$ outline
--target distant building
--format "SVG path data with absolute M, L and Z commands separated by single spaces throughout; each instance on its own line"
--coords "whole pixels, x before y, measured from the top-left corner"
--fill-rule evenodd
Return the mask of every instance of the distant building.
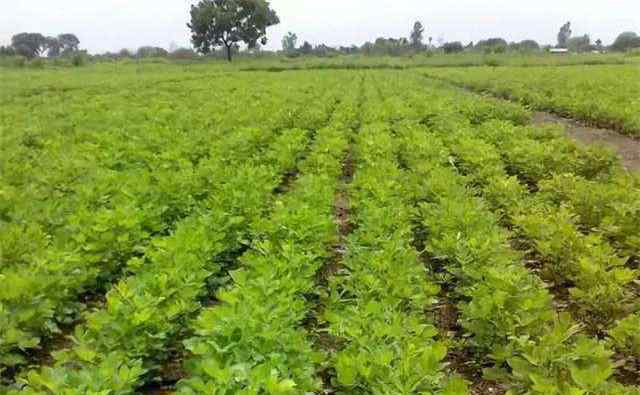
M 551 48 L 549 51 L 550 53 L 555 54 L 568 54 L 569 52 L 567 48 Z

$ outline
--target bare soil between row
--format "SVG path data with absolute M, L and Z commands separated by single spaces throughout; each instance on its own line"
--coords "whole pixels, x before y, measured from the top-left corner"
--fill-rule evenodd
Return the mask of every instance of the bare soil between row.
M 604 146 L 612 149 L 617 152 L 621 159 L 622 165 L 626 168 L 633 171 L 640 171 L 640 140 L 627 136 L 622 135 L 612 130 L 596 128 L 587 126 L 575 120 L 561 117 L 547 112 L 534 112 L 533 125 L 559 124 L 564 127 L 568 136 L 581 144 L 593 146 Z

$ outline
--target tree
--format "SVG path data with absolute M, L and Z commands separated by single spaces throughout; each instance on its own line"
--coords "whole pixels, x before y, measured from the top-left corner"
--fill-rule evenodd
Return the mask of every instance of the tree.
M 62 50 L 62 54 L 65 55 L 74 52 L 78 52 L 79 48 L 80 41 L 75 34 L 67 33 L 58 35 L 57 39 L 59 43 L 60 49 Z
M 410 34 L 410 40 L 411 44 L 415 49 L 419 49 L 423 47 L 423 35 L 425 30 L 424 27 L 420 21 L 416 21 L 413 26 L 413 28 Z
M 178 48 L 171 52 L 169 56 L 174 59 L 179 59 L 183 60 L 188 59 L 193 59 L 197 58 L 197 54 L 192 49 L 188 48 Z
M 295 54 L 296 50 L 297 40 L 298 38 L 296 34 L 292 32 L 288 32 L 282 39 L 282 48 L 285 53 L 285 54 L 290 55 Z
M 163 48 L 151 46 L 143 46 L 138 49 L 136 53 L 136 57 L 139 58 L 162 57 L 168 56 L 168 51 Z
M 540 45 L 534 40 L 524 40 L 517 43 L 513 43 L 509 46 L 514 50 L 524 52 L 532 52 L 539 51 L 540 49 Z
M 449 42 L 442 45 L 442 47 L 445 53 L 448 54 L 462 52 L 464 48 L 463 47 L 462 43 L 458 41 L 454 42 Z
M 567 43 L 572 34 L 571 27 L 571 23 L 567 21 L 561 28 L 558 34 L 557 38 L 558 44 L 558 48 L 567 48 Z
M 488 38 L 490 39 L 482 40 L 478 41 L 475 46 L 475 50 L 476 49 L 483 51 L 486 53 L 504 53 L 508 45 L 507 41 L 502 38 Z
M 313 52 L 313 47 L 309 42 L 305 41 L 299 50 L 301 54 L 306 55 L 311 55 Z
M 570 51 L 577 52 L 585 52 L 591 50 L 591 43 L 590 38 L 587 34 L 577 37 L 570 38 L 567 42 L 567 47 Z
M 599 50 L 601 50 L 603 46 L 603 43 L 601 39 L 597 39 L 595 42 L 596 48 Z
M 61 45 L 57 37 L 46 37 L 46 43 L 47 57 L 51 58 L 58 57 L 60 54 Z
M 132 54 L 130 50 L 125 48 L 123 48 L 118 52 L 118 56 L 122 58 L 128 58 L 132 57 Z
M 262 0 L 200 0 L 197 5 L 192 5 L 190 11 L 191 21 L 187 26 L 191 29 L 193 46 L 201 53 L 208 54 L 216 47 L 224 45 L 227 51 L 227 60 L 232 61 L 232 46 L 240 42 L 244 42 L 252 49 L 259 40 L 263 45 L 267 43 L 266 34 L 267 27 L 280 23 L 276 12 L 270 8 L 269 2 Z
M 16 52 L 14 48 L 10 46 L 0 46 L 0 56 L 15 56 L 16 54 Z
M 40 56 L 47 48 L 48 39 L 39 33 L 20 33 L 12 36 L 12 46 L 18 54 L 30 59 Z
M 611 46 L 611 49 L 617 51 L 625 51 L 636 48 L 640 48 L 640 36 L 634 32 L 624 32 L 619 35 Z

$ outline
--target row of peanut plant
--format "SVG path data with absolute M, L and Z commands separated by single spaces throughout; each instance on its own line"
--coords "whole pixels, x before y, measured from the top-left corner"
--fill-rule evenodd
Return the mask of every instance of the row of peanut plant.
M 276 208 L 269 218 L 256 224 L 253 229 L 255 240 L 251 249 L 240 258 L 241 268 L 232 274 L 232 284 L 216 293 L 218 304 L 203 310 L 193 325 L 195 335 L 184 343 L 192 355 L 184 364 L 188 375 L 178 384 L 178 393 L 183 394 L 295 394 L 313 393 L 323 388 L 316 374 L 319 354 L 313 349 L 312 339 L 302 325 L 313 307 L 307 297 L 317 293 L 316 274 L 330 257 L 330 247 L 337 239 L 337 229 L 333 217 L 333 202 L 342 169 L 342 161 L 348 147 L 348 126 L 355 115 L 352 97 L 344 97 L 329 126 L 318 131 L 313 150 L 300 166 L 300 174 L 289 192 L 276 202 Z
M 416 121 L 397 126 L 397 134 L 405 136 L 404 160 L 424 183 L 424 190 L 416 200 L 427 199 L 420 207 L 426 232 L 425 243 L 430 253 L 436 258 L 446 260 L 445 266 L 459 283 L 461 321 L 464 328 L 474 336 L 469 340 L 479 355 L 490 353 L 497 369 L 506 362 L 510 369 L 506 377 L 500 369 L 488 370 L 487 377 L 501 378 L 516 392 L 525 391 L 532 393 L 583 391 L 590 393 L 634 393 L 638 389 L 624 387 L 610 379 L 615 366 L 610 360 L 612 353 L 606 344 L 578 333 L 581 328 L 564 315 L 556 316 L 551 303 L 551 297 L 543 283 L 523 266 L 520 255 L 507 244 L 511 236 L 499 227 L 498 215 L 480 199 L 474 196 L 473 184 L 468 185 L 469 179 L 458 174 L 450 167 L 455 160 L 444 141 L 457 141 L 455 136 L 470 123 L 456 107 L 457 101 L 442 101 L 449 94 L 429 85 L 432 90 L 426 94 L 419 94 L 408 102 L 401 119 L 412 118 Z M 388 89 L 392 92 L 405 87 L 394 84 Z
M 242 163 L 256 154 L 281 130 L 297 124 L 314 128 L 326 121 L 327 115 L 335 103 L 336 89 L 322 92 L 315 108 L 302 110 L 302 116 L 292 119 L 277 111 L 265 125 L 274 124 L 271 129 L 241 128 L 221 135 L 217 142 L 209 151 L 209 157 L 200 161 L 196 167 L 191 165 L 184 171 L 168 171 L 146 177 L 140 174 L 113 180 L 135 186 L 135 191 L 125 189 L 112 194 L 108 193 L 104 207 L 97 207 L 89 199 L 72 215 L 60 238 L 45 235 L 47 239 L 52 238 L 56 243 L 38 243 L 24 236 L 24 229 L 34 225 L 29 221 L 12 221 L 5 228 L 2 237 L 3 265 L 0 269 L 0 275 L 14 286 L 0 290 L 0 348 L 3 352 L 0 366 L 12 367 L 25 363 L 24 352 L 40 346 L 42 338 L 60 332 L 59 325 L 72 323 L 84 306 L 78 299 L 84 292 L 93 292 L 108 285 L 122 271 L 132 271 L 126 264 L 129 260 L 140 257 L 156 236 L 161 236 L 173 228 L 173 224 L 207 204 L 212 190 Z M 332 87 L 328 80 L 325 86 Z
M 355 230 L 347 238 L 345 256 L 338 274 L 329 280 L 329 287 L 321 319 L 335 344 L 329 355 L 329 367 L 334 376 L 331 384 L 339 393 L 370 394 L 466 394 L 466 385 L 460 379 L 450 379 L 443 361 L 447 351 L 443 343 L 435 339 L 438 332 L 430 315 L 424 313 L 434 303 L 439 287 L 430 281 L 413 245 L 412 208 L 408 193 L 408 179 L 396 159 L 400 148 L 394 141 L 388 124 L 381 122 L 380 104 L 383 102 L 375 86 L 375 80 L 368 80 L 361 116 L 362 126 L 355 137 L 354 154 L 356 165 L 354 178 L 348 189 Z
M 65 251 L 62 247 L 58 254 L 74 255 L 89 259 L 72 259 L 54 264 L 43 260 L 37 265 L 30 262 L 25 265 L 8 265 L 2 273 L 17 285 L 2 291 L 4 298 L 1 310 L 0 328 L 3 363 L 10 367 L 25 363 L 21 350 L 28 354 L 27 350 L 39 346 L 40 336 L 60 331 L 56 326 L 69 312 L 82 289 L 90 289 L 100 275 L 119 264 L 125 273 L 137 275 L 137 271 L 144 269 L 144 259 L 140 259 L 147 249 L 141 249 L 134 240 L 128 244 L 132 250 L 126 260 L 102 259 L 90 260 L 93 256 L 79 247 Z M 264 177 L 266 164 L 286 163 L 291 154 L 278 159 L 279 152 L 285 153 L 290 144 L 301 143 L 300 137 L 308 134 L 292 130 L 279 137 L 276 145 L 268 153 L 261 153 L 263 145 L 267 144 L 285 128 L 298 121 L 301 126 L 318 127 L 327 120 L 328 115 L 335 104 L 336 96 L 341 93 L 335 89 L 337 79 L 319 77 L 323 82 L 315 107 L 293 107 L 287 110 L 273 111 L 272 117 L 282 121 L 272 128 L 263 130 L 249 128 L 232 131 L 211 150 L 212 158 L 201 161 L 199 171 L 191 176 L 205 193 L 199 196 L 199 204 L 191 211 L 191 215 L 178 224 L 177 228 L 202 215 L 202 208 L 214 209 L 219 200 L 230 199 L 236 196 L 224 185 L 229 179 L 241 183 L 240 171 L 252 172 L 243 162 L 252 161 Z M 100 231 L 124 242 L 134 235 L 121 229 L 116 233 L 113 226 L 105 225 Z M 164 239 L 157 237 L 151 240 L 148 255 L 158 248 L 156 241 Z M 272 176 L 263 180 L 271 186 L 276 178 Z M 239 241 L 232 238 L 234 242 L 227 249 L 232 252 Z M 280 174 L 271 170 L 268 174 Z M 231 200 L 228 205 L 235 209 Z M 264 126 L 268 127 L 271 122 L 267 121 Z M 295 91 L 291 90 L 291 95 L 295 95 Z
M 486 67 L 459 69 L 452 68 L 442 69 L 433 69 L 426 72 L 427 75 L 448 80 L 481 91 L 487 91 L 493 94 L 522 102 L 541 110 L 550 111 L 589 122 L 599 126 L 614 128 L 626 134 L 637 136 L 640 132 L 640 101 L 637 93 L 640 89 L 640 69 L 635 65 L 610 65 L 608 66 L 579 66 L 555 68 L 542 67 L 538 68 L 526 68 L 510 67 L 492 68 Z
M 149 378 L 146 373 L 156 368 L 166 356 L 167 347 L 181 331 L 182 322 L 197 312 L 207 291 L 207 279 L 224 274 L 226 257 L 241 248 L 249 224 L 260 219 L 269 205 L 271 193 L 280 183 L 285 173 L 292 169 L 309 140 L 308 133 L 300 130 L 291 130 L 280 135 L 265 157 L 266 161 L 249 161 L 232 169 L 228 168 L 226 178 L 220 181 L 203 211 L 180 222 L 174 234 L 155 240 L 143 258 L 132 260 L 128 264 L 133 274 L 114 285 L 107 295 L 105 306 L 86 315 L 85 322 L 77 327 L 72 337 L 73 346 L 55 353 L 55 366 L 32 370 L 19 379 L 22 393 L 39 393 L 46 390 L 56 393 L 98 393 L 102 391 L 119 394 L 127 394 Z
M 621 169 L 614 160 L 596 149 L 579 149 L 555 130 L 519 126 L 503 121 L 489 121 L 475 127 L 470 122 L 458 119 L 455 128 L 440 128 L 440 132 L 458 163 L 459 169 L 469 176 L 473 186 L 481 188 L 492 208 L 503 215 L 503 220 L 513 226 L 521 242 L 535 253 L 537 269 L 543 279 L 558 289 L 568 289 L 568 308 L 579 321 L 585 324 L 591 333 L 607 335 L 610 343 L 625 357 L 616 364 L 630 371 L 637 369 L 640 358 L 640 323 L 638 290 L 637 285 L 638 271 L 632 268 L 637 260 L 640 249 L 637 236 L 640 231 L 640 188 L 636 177 Z M 532 188 L 539 192 L 533 194 L 528 192 Z

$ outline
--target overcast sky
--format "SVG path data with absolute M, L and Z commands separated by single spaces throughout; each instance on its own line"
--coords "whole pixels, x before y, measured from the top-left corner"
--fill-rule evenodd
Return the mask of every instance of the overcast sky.
M 288 31 L 297 32 L 300 42 L 307 40 L 314 44 L 325 43 L 332 46 L 364 43 L 381 36 L 388 37 L 407 36 L 414 21 L 419 19 L 426 27 L 425 37 L 442 38 L 447 41 L 476 41 L 480 39 L 499 36 L 511 41 L 534 39 L 542 44 L 555 43 L 557 31 L 564 22 L 571 20 L 574 35 L 589 34 L 594 41 L 599 38 L 608 44 L 622 31 L 640 31 L 640 0 L 531 0 L 527 1 L 505 0 L 460 0 L 438 1 L 413 0 L 272 0 L 271 4 L 281 18 L 281 24 L 269 30 L 269 49 L 279 49 L 281 37 Z M 182 47 L 190 44 L 187 26 L 189 6 L 197 1 L 179 0 L 0 0 L 0 44 L 8 44 L 13 34 L 25 31 L 54 35 L 61 33 L 74 33 L 81 39 L 81 47 L 93 52 L 116 51 L 122 48 L 134 49 L 146 44 L 168 48 L 172 42 Z

